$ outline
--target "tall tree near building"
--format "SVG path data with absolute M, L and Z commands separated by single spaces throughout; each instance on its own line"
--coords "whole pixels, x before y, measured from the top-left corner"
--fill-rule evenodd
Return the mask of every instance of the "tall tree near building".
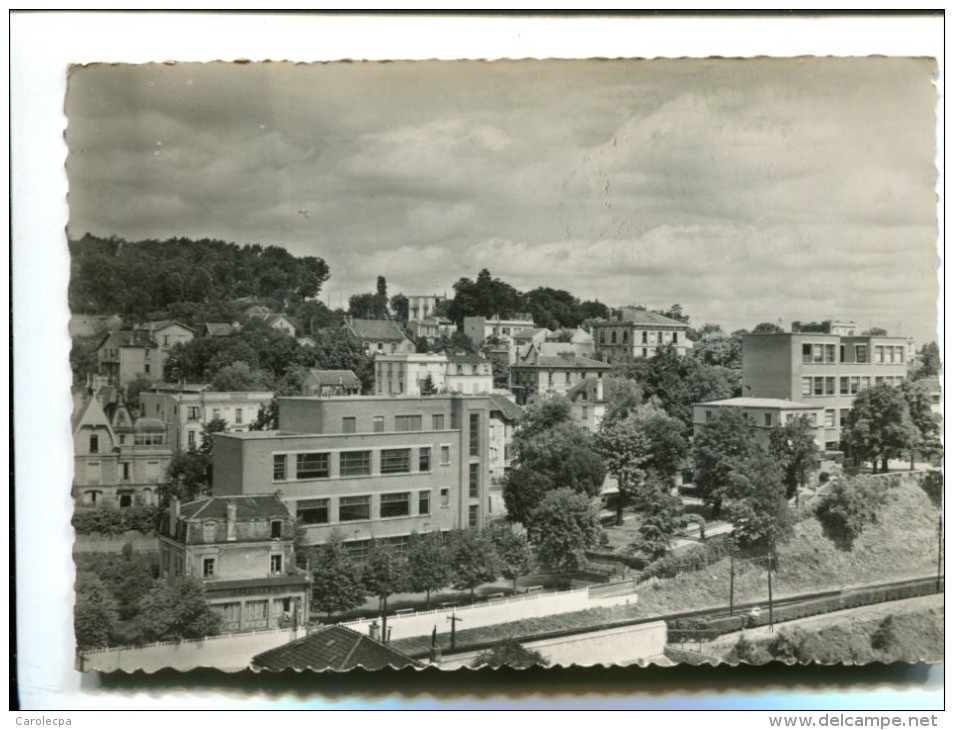
M 427 377 L 421 382 L 420 389 L 421 396 L 428 396 L 435 395 L 438 391 L 437 387 L 430 372 L 428 372 Z
M 456 590 L 470 590 L 471 603 L 475 600 L 475 590 L 477 586 L 495 580 L 499 574 L 498 558 L 492 540 L 486 532 L 473 529 L 465 529 L 449 533 L 447 546 L 451 569 L 451 584 Z
M 383 319 L 388 317 L 388 306 L 389 302 L 387 294 L 387 286 L 385 276 L 378 275 L 377 279 L 375 299 L 375 311 L 378 317 Z
M 369 552 L 361 571 L 361 581 L 366 591 L 379 599 L 379 611 L 382 616 L 386 616 L 388 598 L 393 594 L 407 590 L 408 582 L 407 564 L 406 560 L 395 555 L 393 550 L 373 540 Z
M 390 305 L 396 319 L 406 323 L 409 318 L 409 300 L 404 294 L 400 293 L 393 296 L 390 300 Z
M 513 592 L 516 593 L 518 577 L 528 573 L 532 566 L 532 552 L 526 534 L 522 532 L 515 531 L 511 525 L 502 525 L 492 533 L 492 537 L 499 561 L 501 575 L 513 581 Z
M 912 379 L 918 379 L 937 378 L 940 372 L 941 362 L 938 344 L 934 341 L 924 344 L 918 353 L 915 367 L 911 375 Z
M 92 649 L 110 646 L 118 620 L 118 612 L 115 600 L 102 582 L 94 576 L 87 576 L 85 580 L 77 583 L 77 595 L 73 613 L 75 637 L 78 649 Z
M 684 525 L 684 508 L 682 500 L 669 494 L 669 484 L 654 473 L 650 473 L 647 479 L 643 480 L 637 492 L 636 505 L 640 518 L 637 547 L 648 554 L 655 560 L 669 552 L 672 542 L 678 530 Z
M 716 409 L 712 419 L 694 436 L 692 452 L 694 464 L 694 484 L 707 504 L 712 505 L 717 515 L 721 506 L 722 490 L 728 483 L 729 476 L 738 464 L 746 460 L 755 451 L 753 424 L 735 409 Z
M 431 593 L 440 590 L 451 582 L 451 567 L 447 551 L 440 533 L 429 533 L 425 534 L 411 533 L 407 559 L 409 590 L 416 592 L 426 592 L 426 608 L 430 609 Z
M 910 414 L 908 403 L 901 389 L 886 385 L 876 385 L 862 391 L 856 398 L 848 415 L 847 426 L 842 428 L 842 439 L 853 456 L 862 461 L 872 461 L 873 469 L 887 472 L 889 459 L 897 459 L 909 454 L 919 441 L 920 434 Z
M 173 582 L 158 581 L 151 591 L 142 598 L 135 624 L 146 642 L 196 639 L 218 634 L 221 624 L 221 616 L 213 611 L 205 601 L 203 583 L 196 578 L 181 578 Z
M 817 463 L 819 450 L 813 435 L 813 429 L 805 415 L 798 417 L 787 423 L 777 425 L 770 431 L 768 453 L 775 461 L 782 473 L 786 498 L 790 499 L 796 495 L 798 488 L 806 483 Z
M 583 569 L 588 563 L 585 553 L 598 545 L 602 532 L 596 500 L 566 487 L 548 492 L 530 515 L 528 529 L 531 542 L 535 547 L 538 560 L 543 567 L 558 573 L 571 573 Z
M 643 422 L 634 414 L 625 419 L 612 421 L 604 421 L 594 439 L 594 449 L 603 458 L 608 470 L 616 480 L 618 488 L 616 503 L 616 526 L 622 526 L 624 509 L 631 503 L 645 478 L 648 464 L 652 458 L 651 443 L 643 428 Z
M 332 615 L 353 609 L 361 605 L 365 599 L 365 590 L 358 567 L 347 554 L 340 534 L 334 532 L 329 541 L 313 550 L 310 563 L 312 578 L 312 607 L 324 613 L 329 624 Z
M 925 458 L 933 458 L 941 452 L 941 444 L 939 439 L 941 423 L 941 418 L 939 414 L 933 412 L 931 394 L 929 389 L 925 383 L 914 381 L 904 381 L 901 386 L 901 391 L 908 406 L 908 410 L 913 423 L 917 431 L 917 437 L 910 451 L 910 466 L 913 471 L 915 464 L 915 457 L 918 452 Z
M 781 472 L 773 458 L 758 449 L 739 462 L 719 491 L 726 517 L 733 524 L 735 538 L 744 546 L 763 547 L 773 551 L 793 534 L 794 519 L 787 500 Z

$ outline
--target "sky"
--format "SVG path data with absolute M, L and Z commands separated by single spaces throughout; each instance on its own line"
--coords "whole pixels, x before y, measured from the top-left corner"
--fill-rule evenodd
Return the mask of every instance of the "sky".
M 184 236 L 283 246 L 294 254 L 324 257 L 332 273 L 321 297 L 333 307 L 346 306 L 349 294 L 374 290 L 377 275 L 386 276 L 389 294 L 449 293 L 460 276 L 474 278 L 482 268 L 522 290 L 546 285 L 615 306 L 641 304 L 660 309 L 679 302 L 694 324 L 717 322 L 729 331 L 769 320 L 788 328 L 792 320 L 847 319 L 925 341 L 937 339 L 937 254 L 934 61 L 925 59 L 854 58 L 434 62 L 97 65 L 72 69 L 67 93 L 70 235 L 115 235 L 130 240 Z

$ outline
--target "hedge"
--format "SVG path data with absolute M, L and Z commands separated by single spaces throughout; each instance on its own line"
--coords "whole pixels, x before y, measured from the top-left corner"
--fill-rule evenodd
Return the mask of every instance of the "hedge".
M 71 521 L 74 529 L 77 533 L 86 534 L 96 533 L 109 536 L 119 535 L 129 531 L 137 531 L 145 535 L 155 534 L 157 528 L 160 510 L 158 506 L 132 506 L 127 508 L 99 507 L 87 509 L 76 509 Z
M 730 538 L 726 536 L 720 536 L 698 545 L 694 545 L 687 549 L 676 552 L 672 552 L 648 565 L 640 574 L 641 581 L 651 578 L 671 578 L 683 573 L 698 571 L 709 565 L 718 561 L 730 554 L 732 546 Z

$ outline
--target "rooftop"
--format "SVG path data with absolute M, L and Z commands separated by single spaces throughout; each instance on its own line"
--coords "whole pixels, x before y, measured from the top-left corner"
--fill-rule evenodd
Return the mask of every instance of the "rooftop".
M 236 495 L 234 496 L 220 496 L 208 497 L 182 504 L 179 510 L 180 516 L 189 519 L 199 518 L 226 519 L 227 513 L 227 505 L 231 503 L 235 504 L 237 520 L 267 517 L 290 517 L 288 510 L 282 501 L 276 495 Z
M 522 362 L 511 367 L 516 368 L 541 368 L 564 369 L 570 368 L 581 369 L 610 370 L 611 366 L 606 363 L 596 360 L 578 355 L 574 356 L 566 355 L 544 355 L 542 354 L 537 357 L 535 362 Z
M 387 341 L 401 341 L 408 338 L 404 333 L 394 322 L 387 320 L 348 319 L 346 324 L 353 330 L 360 339 Z
M 358 667 L 374 670 L 390 667 L 399 669 L 417 665 L 414 661 L 400 651 L 345 626 L 333 625 L 319 629 L 305 637 L 257 655 L 252 660 L 252 667 L 275 671 L 287 669 L 320 671 L 324 670 L 345 671 Z
M 688 328 L 687 324 L 656 313 L 645 310 L 630 308 L 624 308 L 620 315 L 619 319 L 611 319 L 601 322 L 593 323 L 597 325 L 605 325 L 617 322 L 630 323 L 643 325 L 666 326 L 671 326 L 684 328 Z
M 157 348 L 158 345 L 149 331 L 143 330 L 121 330 L 110 333 L 104 337 L 97 349 L 105 347 L 116 348 L 130 347 L 145 348 Z
M 822 407 L 819 405 L 813 405 L 784 399 L 745 397 L 739 397 L 727 399 L 693 404 L 701 406 L 720 406 L 746 408 L 795 409 L 817 410 Z
M 350 386 L 360 388 L 361 384 L 354 372 L 350 370 L 326 370 L 310 369 L 307 377 L 316 380 L 321 385 L 339 385 Z
M 524 413 L 523 409 L 504 395 L 496 394 L 491 394 L 490 399 L 491 403 L 490 408 L 491 412 L 500 412 L 506 420 L 515 421 L 520 419 Z

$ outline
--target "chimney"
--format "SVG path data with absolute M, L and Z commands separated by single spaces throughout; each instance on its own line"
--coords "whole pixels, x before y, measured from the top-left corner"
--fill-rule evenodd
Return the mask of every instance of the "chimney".
M 380 640 L 380 628 L 378 622 L 374 619 L 369 626 L 369 634 L 370 638 L 376 641 Z
M 237 539 L 236 534 L 236 505 L 233 499 L 229 499 L 226 508 L 226 537 L 227 541 L 234 541 Z
M 173 496 L 170 500 L 169 511 L 170 524 L 169 525 L 169 531 L 171 535 L 175 535 L 177 531 L 177 525 L 179 518 L 180 503 L 178 498 Z

